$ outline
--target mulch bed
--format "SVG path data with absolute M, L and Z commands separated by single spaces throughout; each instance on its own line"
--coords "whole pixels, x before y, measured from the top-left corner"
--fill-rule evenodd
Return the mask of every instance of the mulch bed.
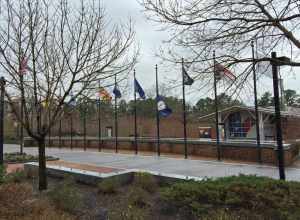
M 96 172 L 101 173 L 108 173 L 124 171 L 124 169 L 119 169 L 108 167 L 101 167 L 92 165 L 75 163 L 63 161 L 61 160 L 57 160 L 59 161 L 47 161 L 47 165 L 52 165 L 65 167 L 74 169 L 78 169 L 80 170 Z

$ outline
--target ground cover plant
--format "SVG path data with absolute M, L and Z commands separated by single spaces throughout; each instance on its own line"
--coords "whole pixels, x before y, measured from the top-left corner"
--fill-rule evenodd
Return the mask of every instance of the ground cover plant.
M 49 189 L 41 193 L 38 189 L 36 178 L 21 171 L 11 174 L 6 174 L 5 169 L 0 169 L 0 219 L 44 219 L 49 220 L 56 219 L 60 220 L 96 219 L 100 216 L 106 216 L 111 220 L 150 220 L 154 219 L 175 220 L 193 219 L 214 220 L 233 220 L 248 219 L 263 220 L 267 219 L 284 220 L 300 219 L 300 183 L 276 180 L 270 178 L 244 175 L 214 179 L 205 179 L 201 181 L 182 181 L 168 185 L 163 185 L 153 176 L 147 173 L 136 173 L 132 182 L 126 185 L 120 184 L 119 179 L 115 178 L 102 181 L 96 186 L 89 186 L 77 183 L 74 179 L 67 177 L 63 179 L 57 179 L 49 178 Z
M 38 161 L 38 156 L 28 154 L 24 153 L 14 152 L 12 153 L 4 153 L 4 162 L 9 163 L 21 163 L 30 162 L 34 162 Z M 59 159 L 51 156 L 46 156 L 46 160 L 48 161 L 57 160 Z

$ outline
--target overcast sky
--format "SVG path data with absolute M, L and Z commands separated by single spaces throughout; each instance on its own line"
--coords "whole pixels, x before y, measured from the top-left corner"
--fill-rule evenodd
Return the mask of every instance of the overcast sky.
M 114 21 L 119 22 L 124 22 L 124 18 L 131 17 L 135 24 L 136 38 L 139 43 L 141 51 L 138 65 L 136 66 L 137 78 L 146 90 L 154 86 L 155 84 L 155 74 L 154 69 L 155 65 L 160 63 L 159 59 L 155 57 L 155 53 L 162 45 L 162 41 L 168 39 L 168 33 L 159 31 L 159 26 L 147 20 L 143 13 L 143 8 L 138 4 L 137 0 L 121 0 L 117 1 L 113 0 L 103 0 L 107 15 Z M 296 74 L 296 69 L 285 68 L 287 69 L 281 71 L 284 79 L 284 85 L 285 89 L 292 89 L 297 90 L 300 94 L 300 67 Z M 170 68 L 166 68 L 159 65 L 159 82 L 167 82 L 167 79 L 180 79 L 180 66 Z M 202 97 L 211 96 L 214 94 L 207 94 L 206 91 L 201 92 L 197 91 L 197 88 L 187 88 L 187 97 L 188 101 L 194 103 Z M 272 81 L 270 78 L 264 77 L 258 81 L 259 95 L 266 91 L 272 91 Z M 241 94 L 241 96 L 245 102 L 251 105 L 253 97 L 249 92 L 249 88 Z M 172 90 L 172 95 L 177 95 L 181 97 L 180 89 Z M 194 87 L 200 84 L 195 83 Z

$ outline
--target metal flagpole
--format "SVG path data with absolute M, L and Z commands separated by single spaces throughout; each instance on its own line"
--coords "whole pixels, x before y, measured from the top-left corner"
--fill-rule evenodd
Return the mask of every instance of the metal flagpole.
M 84 143 L 84 151 L 86 151 L 86 103 L 84 100 L 83 113 L 84 113 L 83 118 L 83 129 L 84 129 L 83 133 L 84 137 L 83 135 Z
M 101 98 L 99 93 L 98 108 L 98 151 L 101 151 Z M 100 88 L 101 84 L 100 83 L 100 79 L 99 81 L 99 91 L 97 92 L 100 92 Z
M 115 106 L 114 108 L 115 112 L 114 110 L 115 116 L 115 152 L 118 153 L 118 123 L 117 118 L 118 120 L 117 116 L 118 118 L 117 111 L 117 97 L 115 94 Z M 115 74 L 115 87 L 117 83 L 117 74 Z
M 215 51 L 213 51 L 213 55 L 214 69 L 214 86 L 215 104 L 215 110 L 216 132 L 216 140 L 218 159 L 220 162 L 221 158 L 220 140 L 219 132 L 219 125 L 218 108 L 218 104 L 217 87 L 216 69 L 216 60 Z
M 60 117 L 59 124 L 59 148 L 61 148 L 61 142 L 62 144 L 61 139 L 62 123 L 62 119 Z
M 252 66 L 253 76 L 254 94 L 254 98 L 255 110 L 255 114 L 256 132 L 256 136 L 258 152 L 258 162 L 261 163 L 262 163 L 261 156 L 261 147 L 260 138 L 259 121 L 258 105 L 257 94 L 257 79 L 256 75 L 255 60 L 254 43 L 255 42 L 251 41 L 252 53 L 252 61 L 253 59 Z
M 61 136 L 62 126 L 62 121 L 61 116 L 60 114 L 59 127 L 59 148 L 61 148 L 61 142 L 62 144 L 61 140 Z M 61 100 L 61 86 L 60 88 L 60 93 L 59 96 Z
M 20 153 L 23 154 L 24 140 L 23 141 L 24 137 L 23 121 L 24 115 L 24 101 L 22 95 L 21 96 L 21 112 L 20 119 L 21 117 L 20 136 Z M 20 76 L 21 86 L 23 91 L 23 86 L 24 84 L 23 85 L 24 80 L 23 75 L 22 73 Z
M 285 180 L 284 160 L 283 142 L 282 137 L 281 119 L 280 104 L 279 92 L 278 75 L 278 67 L 276 62 L 277 56 L 276 57 L 276 52 L 272 52 L 272 63 L 271 61 L 272 67 L 273 80 L 274 98 L 275 109 L 276 129 L 277 149 L 278 165 L 280 178 L 281 180 Z
M 4 77 L 1 77 L 0 80 L 0 88 L 1 92 L 0 101 L 0 165 L 3 165 L 3 153 L 4 135 L 4 101 L 5 85 L 6 83 Z
M 48 104 L 48 117 L 49 128 L 48 143 L 48 147 L 50 147 L 51 143 L 51 139 L 50 141 L 51 135 L 51 130 L 50 123 L 51 117 L 50 104 L 50 100 L 49 103 L 46 103 L 46 104 L 45 108 Z
M 72 109 L 70 117 L 70 122 L 71 134 L 70 138 L 71 136 L 71 145 L 70 146 L 72 150 L 73 148 L 73 116 L 72 118 L 73 109 Z
M 160 121 L 158 105 L 159 88 L 158 85 L 158 68 L 157 63 L 155 67 L 156 77 L 156 117 L 157 133 L 157 155 L 160 156 Z
M 183 104 L 182 102 L 183 108 L 183 116 L 184 132 L 184 148 L 185 158 L 186 160 L 188 156 L 187 151 L 187 138 L 186 121 L 186 111 L 185 94 L 185 85 L 184 68 L 183 70 L 184 66 L 184 60 L 182 57 L 182 86 Z
M 136 93 L 136 88 L 134 88 L 134 136 L 135 150 L 135 154 L 138 154 L 138 150 L 137 137 L 137 108 Z M 136 72 L 134 68 L 134 82 L 135 84 L 136 76 Z

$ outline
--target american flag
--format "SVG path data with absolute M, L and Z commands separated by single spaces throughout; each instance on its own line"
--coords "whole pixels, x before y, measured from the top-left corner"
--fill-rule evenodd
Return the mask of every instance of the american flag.
M 221 78 L 224 76 L 225 76 L 231 80 L 234 81 L 236 80 L 236 76 L 228 69 L 221 64 L 216 64 L 215 68 L 216 72 L 215 74 L 216 74 L 220 77 L 216 77 L 220 79 Z

